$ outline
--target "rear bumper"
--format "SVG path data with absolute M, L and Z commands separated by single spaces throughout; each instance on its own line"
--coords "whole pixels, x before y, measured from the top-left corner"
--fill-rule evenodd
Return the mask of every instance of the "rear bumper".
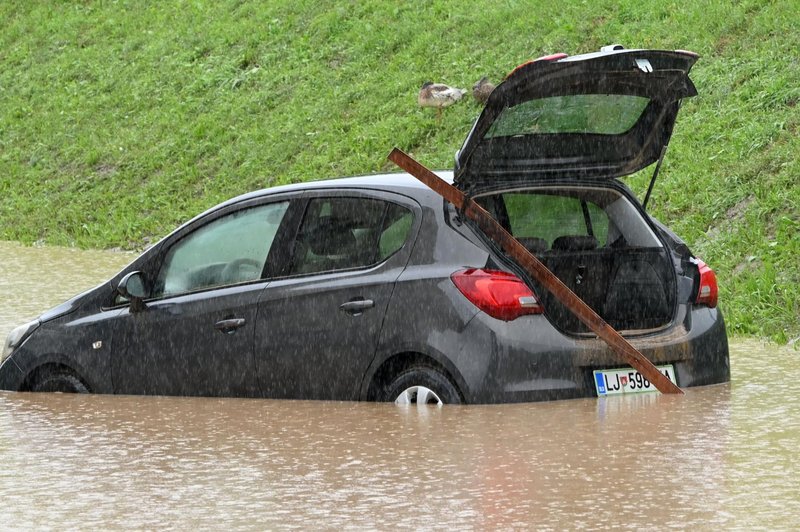
M 596 396 L 593 370 L 628 367 L 602 340 L 596 338 L 580 339 L 566 336 L 554 329 L 544 316 L 526 316 L 511 322 L 500 322 L 482 313 L 470 322 L 467 344 L 473 346 L 456 364 L 466 382 L 465 399 L 471 403 L 497 403 L 538 401 Z M 686 387 L 726 382 L 730 380 L 730 370 L 727 337 L 722 313 L 717 309 L 682 307 L 678 322 L 667 330 L 647 336 L 628 338 L 632 345 L 655 364 L 673 364 L 679 387 Z

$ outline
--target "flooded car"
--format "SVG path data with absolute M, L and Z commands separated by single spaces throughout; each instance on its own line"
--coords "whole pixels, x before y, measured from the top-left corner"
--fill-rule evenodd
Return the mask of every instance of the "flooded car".
M 230 200 L 189 221 L 140 256 L 108 282 L 74 298 L 11 332 L 5 344 L 0 369 L 0 389 L 12 390 L 390 401 L 401 403 L 498 403 L 596 396 L 653 390 L 653 385 L 628 366 L 447 201 L 406 174 L 388 174 L 303 183 L 262 190 Z M 620 178 L 654 164 L 657 169 L 670 137 L 681 99 L 697 94 L 688 74 L 698 56 L 689 52 L 611 49 L 583 56 L 553 56 L 521 65 L 496 87 L 456 157 L 455 171 L 439 173 L 483 206 L 585 302 L 681 387 L 727 382 L 730 376 L 727 337 L 717 300 L 717 282 L 713 271 L 680 239 L 651 216 Z

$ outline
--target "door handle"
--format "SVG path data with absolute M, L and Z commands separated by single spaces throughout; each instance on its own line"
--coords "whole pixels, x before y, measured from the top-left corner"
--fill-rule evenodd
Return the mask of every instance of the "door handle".
M 373 300 L 369 299 L 360 299 L 351 301 L 341 304 L 339 308 L 343 311 L 351 314 L 355 316 L 360 315 L 363 311 L 368 309 L 374 307 L 375 304 Z
M 231 334 L 235 333 L 237 329 L 245 325 L 247 321 L 243 318 L 232 318 L 228 319 L 225 319 L 215 323 L 214 328 L 225 334 Z

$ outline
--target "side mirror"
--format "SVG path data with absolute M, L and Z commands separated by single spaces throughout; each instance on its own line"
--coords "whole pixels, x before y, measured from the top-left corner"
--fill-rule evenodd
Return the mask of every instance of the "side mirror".
M 147 308 L 143 299 L 147 296 L 143 276 L 140 271 L 135 271 L 125 275 L 118 284 L 117 291 L 121 296 L 130 302 L 130 312 L 139 312 Z

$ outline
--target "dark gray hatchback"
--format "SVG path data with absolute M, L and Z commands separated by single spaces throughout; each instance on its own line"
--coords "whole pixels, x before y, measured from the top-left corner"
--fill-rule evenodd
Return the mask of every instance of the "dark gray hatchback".
M 529 401 L 647 391 L 653 386 L 630 368 L 442 198 L 407 175 L 395 174 L 323 181 L 272 188 L 230 200 L 193 219 L 159 242 L 108 282 L 70 300 L 10 333 L 0 360 L 0 389 L 135 394 L 226 396 L 411 402 L 478 403 Z M 713 272 L 677 237 L 651 217 L 619 178 L 658 161 L 669 139 L 680 99 L 695 94 L 688 73 L 697 56 L 684 52 L 610 50 L 584 56 L 547 58 L 520 66 L 496 89 L 457 156 L 455 174 L 440 174 L 471 195 L 563 281 L 681 387 L 726 382 L 729 378 L 728 346 Z

